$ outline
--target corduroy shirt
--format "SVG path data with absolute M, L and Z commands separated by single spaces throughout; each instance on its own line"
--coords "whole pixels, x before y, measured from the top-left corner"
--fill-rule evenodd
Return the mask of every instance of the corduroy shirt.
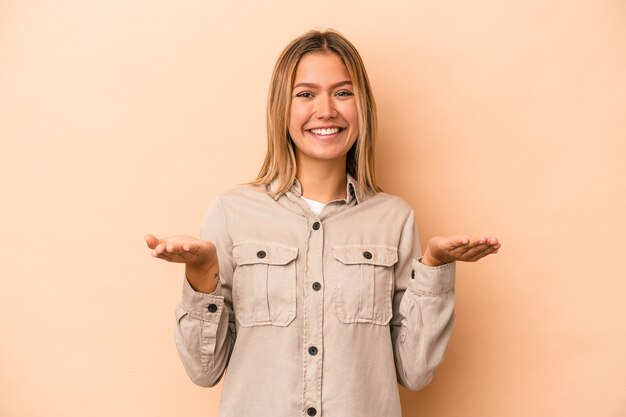
M 219 417 L 401 417 L 398 383 L 413 391 L 429 383 L 447 348 L 454 319 L 454 262 L 433 268 L 420 263 L 421 252 L 413 211 L 401 198 L 383 193 L 359 193 L 356 181 L 348 174 L 346 198 L 328 203 L 319 215 L 315 215 L 301 198 L 301 187 L 297 180 L 288 192 L 275 198 L 269 194 L 276 182 L 266 187 L 240 186 L 218 196 L 212 203 L 202 223 L 201 237 L 216 244 L 220 269 L 220 283 L 212 294 L 196 293 L 184 279 L 182 300 L 176 311 L 175 338 L 177 349 L 188 374 L 197 385 L 213 386 L 224 376 Z

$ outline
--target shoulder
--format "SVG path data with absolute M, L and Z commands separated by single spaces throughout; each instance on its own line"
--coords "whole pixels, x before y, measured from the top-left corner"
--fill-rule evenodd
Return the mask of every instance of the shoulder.
M 376 223 L 392 229 L 397 227 L 401 227 L 414 218 L 414 213 L 412 208 L 405 200 L 398 196 L 381 192 L 369 194 L 364 198 L 352 209 L 346 212 L 346 215 L 354 216 L 365 219 L 362 221 L 370 221 L 376 218 Z
M 384 192 L 378 192 L 374 194 L 370 194 L 366 200 L 362 204 L 366 205 L 370 205 L 374 206 L 378 208 L 383 208 L 387 210 L 392 210 L 408 214 L 413 211 L 412 207 L 403 199 L 396 195 L 388 194 Z
M 231 211 L 232 209 L 237 208 L 252 207 L 259 204 L 267 204 L 275 201 L 273 199 L 269 194 L 265 186 L 260 186 L 248 184 L 241 184 L 233 187 L 222 192 L 215 196 L 210 204 L 209 209 L 218 207 L 225 212 Z
M 214 238 L 221 233 L 225 233 L 230 227 L 233 218 L 244 216 L 248 216 L 251 212 L 258 212 L 258 209 L 264 205 L 270 204 L 274 201 L 263 186 L 257 186 L 246 184 L 233 187 L 218 194 L 211 201 L 206 211 L 202 221 L 202 237 L 210 236 Z
M 270 197 L 265 186 L 260 186 L 249 184 L 240 184 L 224 191 L 217 195 L 216 199 L 225 200 L 241 198 L 259 198 Z

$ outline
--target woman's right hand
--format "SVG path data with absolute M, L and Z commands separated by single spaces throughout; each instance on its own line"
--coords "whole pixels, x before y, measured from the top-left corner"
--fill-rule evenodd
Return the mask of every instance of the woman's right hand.
M 214 291 L 219 280 L 219 270 L 216 247 L 212 242 L 198 239 L 190 236 L 184 236 L 178 235 L 159 239 L 153 235 L 147 234 L 144 238 L 148 247 L 152 249 L 151 255 L 169 262 L 184 263 L 186 267 L 186 275 L 189 282 L 195 291 L 210 293 Z

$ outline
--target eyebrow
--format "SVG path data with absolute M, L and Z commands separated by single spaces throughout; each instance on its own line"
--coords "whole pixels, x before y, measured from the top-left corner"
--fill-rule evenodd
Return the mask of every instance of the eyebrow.
M 314 83 L 300 82 L 302 83 L 294 84 L 293 89 L 300 87 L 304 87 L 311 88 L 319 87 L 319 85 Z M 344 85 L 352 85 L 352 83 L 350 80 L 346 80 L 334 84 L 330 86 L 333 88 L 333 89 Z

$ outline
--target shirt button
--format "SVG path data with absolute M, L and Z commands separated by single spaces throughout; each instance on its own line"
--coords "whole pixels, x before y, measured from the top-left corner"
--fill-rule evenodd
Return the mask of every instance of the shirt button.
M 208 311 L 212 313 L 215 313 L 218 309 L 216 304 L 209 304 L 208 307 Z
M 315 416 L 317 412 L 317 410 L 315 408 L 311 407 L 307 409 L 307 412 L 308 416 Z
M 368 251 L 365 251 L 363 254 L 363 256 L 367 259 L 371 259 L 372 257 L 372 253 Z
M 318 351 L 318 349 L 314 346 L 310 346 L 312 347 L 309 347 L 308 351 L 311 356 L 313 356 L 317 355 Z
M 261 259 L 266 257 L 266 252 L 262 250 L 260 251 L 258 251 L 256 255 L 257 255 L 257 257 Z
M 320 223 L 316 221 L 317 222 L 314 222 L 312 226 L 313 230 L 318 230 L 320 227 Z
M 411 273 L 411 278 L 414 279 L 415 277 L 415 270 L 413 269 Z
M 321 284 L 318 282 L 314 282 L 312 285 L 313 290 L 318 291 L 321 289 Z

